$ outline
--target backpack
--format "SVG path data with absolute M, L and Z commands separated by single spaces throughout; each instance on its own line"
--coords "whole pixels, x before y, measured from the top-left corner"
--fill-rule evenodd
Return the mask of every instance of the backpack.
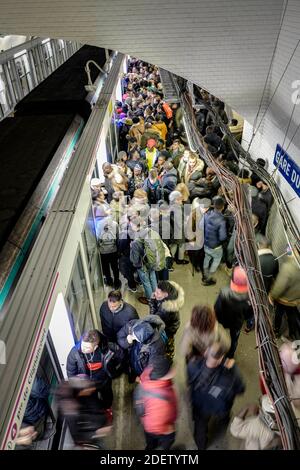
M 162 106 L 163 109 L 166 115 L 167 119 L 171 119 L 173 116 L 173 112 L 171 108 L 168 103 L 164 102 Z
M 117 251 L 117 247 L 116 232 L 113 226 L 111 225 L 106 225 L 103 229 L 98 239 L 98 243 L 99 249 L 101 254 L 108 254 L 113 253 Z
M 110 378 L 113 379 L 119 376 L 123 373 L 123 365 L 125 354 L 123 350 L 117 344 L 109 342 L 109 348 L 103 356 L 103 366 L 105 371 Z
M 135 411 L 138 417 L 141 418 L 146 415 L 145 414 L 145 398 L 149 397 L 150 398 L 157 398 L 162 400 L 169 401 L 167 397 L 164 395 L 158 392 L 147 390 L 146 391 L 140 383 L 135 389 L 133 395 L 133 400 Z
M 146 266 L 152 270 L 156 271 L 160 271 L 165 268 L 166 263 L 165 250 L 164 244 L 159 235 L 153 230 L 149 229 L 146 237 L 143 242 L 145 251 L 145 262 Z

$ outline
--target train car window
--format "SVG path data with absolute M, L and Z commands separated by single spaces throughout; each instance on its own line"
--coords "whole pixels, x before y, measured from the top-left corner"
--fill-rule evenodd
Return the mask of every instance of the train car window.
M 17 78 L 14 72 L 12 61 L 8 61 L 7 66 L 7 70 L 10 82 L 12 86 L 12 89 L 14 94 L 14 98 L 15 102 L 18 102 L 21 98 L 18 88 L 17 82 Z
M 52 48 L 49 39 L 46 43 L 42 44 L 42 48 L 44 56 L 44 61 L 47 69 L 48 75 L 52 73 L 54 69 L 54 65 Z
M 25 53 L 15 58 L 16 69 L 17 69 L 21 84 L 24 96 L 29 93 L 29 92 L 33 87 L 30 69 L 27 54 Z
M 88 262 L 90 281 L 92 288 L 95 310 L 98 311 L 100 306 L 104 299 L 104 285 L 100 261 L 95 232 L 95 227 L 93 215 L 92 208 L 90 208 L 83 233 L 83 243 L 86 255 Z
M 6 81 L 6 76 L 5 78 L 4 70 L 2 65 L 0 65 L 0 117 L 3 117 L 8 110 L 12 108 L 13 105 L 9 91 Z
M 81 256 L 80 252 L 79 252 L 75 263 L 71 281 L 66 296 L 71 322 L 74 331 L 74 335 L 78 341 L 84 331 L 86 325 L 91 325 L 93 328 L 93 323 L 88 294 Z
M 35 69 L 35 71 L 38 83 L 40 83 L 43 79 L 43 75 L 41 65 L 37 48 L 33 48 L 35 49 L 32 49 L 32 56 Z
M 113 152 L 111 140 L 110 129 L 109 129 L 107 133 L 106 140 L 105 139 L 106 147 L 107 160 L 109 163 L 113 163 Z
M 56 408 L 53 402 L 53 393 L 58 383 L 58 376 L 53 362 L 53 358 L 49 353 L 48 348 L 48 344 L 45 344 L 36 375 L 29 398 L 23 419 L 20 435 L 17 441 L 16 450 L 22 450 L 26 449 L 35 450 L 44 450 L 51 449 L 53 440 L 56 430 L 56 423 L 57 417 Z M 32 440 L 28 437 L 27 439 L 22 437 L 30 427 L 34 428 L 35 434 Z

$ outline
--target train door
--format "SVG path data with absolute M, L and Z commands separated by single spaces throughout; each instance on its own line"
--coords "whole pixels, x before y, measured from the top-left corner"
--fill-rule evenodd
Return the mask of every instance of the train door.
M 55 401 L 55 390 L 58 383 L 63 377 L 62 373 L 50 333 L 48 333 L 47 338 L 38 367 L 23 419 L 19 441 L 15 448 L 17 450 L 49 450 L 53 448 L 56 439 L 60 439 L 61 428 L 58 422 L 57 409 Z M 20 437 L 24 434 L 29 427 L 34 428 L 36 435 L 32 441 Z

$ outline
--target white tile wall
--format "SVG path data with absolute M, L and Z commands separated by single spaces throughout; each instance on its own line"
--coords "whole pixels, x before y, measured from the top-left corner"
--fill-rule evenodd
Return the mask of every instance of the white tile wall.
M 255 159 L 259 157 L 265 158 L 268 162 L 268 169 L 271 173 L 274 169 L 273 160 L 277 143 L 283 147 L 294 161 L 300 166 L 300 125 L 298 131 L 292 141 L 291 140 L 300 122 L 300 104 L 295 107 L 294 112 L 289 131 L 287 132 L 288 124 L 294 105 L 292 101 L 291 96 L 294 91 L 291 84 L 295 80 L 300 80 L 300 43 L 293 58 L 284 75 L 282 75 L 292 55 L 294 49 L 300 37 L 299 33 L 300 29 L 300 4 L 299 0 L 289 0 L 288 6 L 279 39 L 278 46 L 272 69 L 272 74 L 269 89 L 269 99 L 272 95 L 281 79 L 280 84 L 276 92 L 260 129 L 253 141 L 251 148 L 251 154 Z M 287 182 L 279 172 L 276 175 L 276 180 L 284 195 L 286 201 L 293 200 L 288 204 L 292 213 L 300 228 L 300 201 L 297 195 Z M 252 133 L 252 127 L 248 122 L 245 126 L 243 138 L 244 146 L 246 149 Z
M 0 31 L 45 37 L 67 38 L 125 52 L 161 66 L 202 86 L 221 98 L 251 121 L 256 111 L 267 73 L 280 21 L 283 0 L 166 0 L 96 0 L 0 0 Z

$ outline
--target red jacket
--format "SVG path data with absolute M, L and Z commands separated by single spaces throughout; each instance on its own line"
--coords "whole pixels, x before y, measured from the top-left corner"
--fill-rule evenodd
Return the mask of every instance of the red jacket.
M 167 397 L 167 400 L 153 397 L 145 397 L 144 400 L 145 415 L 142 419 L 142 423 L 145 431 L 149 433 L 159 435 L 166 434 L 170 434 L 175 431 L 175 424 L 178 412 L 177 398 L 172 379 L 162 380 L 163 379 L 151 380 L 149 376 L 152 367 L 147 367 L 141 375 L 140 379 L 143 389 L 155 392 Z

